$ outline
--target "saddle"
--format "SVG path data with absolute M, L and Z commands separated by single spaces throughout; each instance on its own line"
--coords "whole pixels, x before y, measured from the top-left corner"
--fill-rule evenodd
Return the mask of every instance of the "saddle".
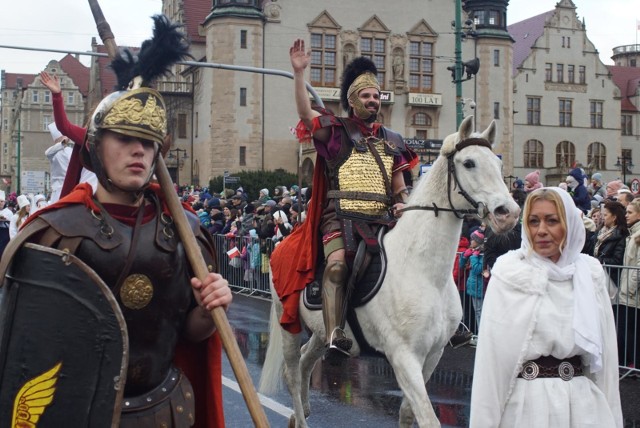
M 380 226 L 372 240 L 360 239 L 353 257 L 347 257 L 347 261 L 350 271 L 350 279 L 353 289 L 348 304 L 349 308 L 356 308 L 365 304 L 373 298 L 381 287 L 385 275 L 387 259 L 383 243 L 383 238 L 387 230 L 386 226 Z M 306 307 L 311 310 L 322 310 L 322 281 L 325 264 L 323 252 L 319 250 L 314 280 L 306 286 L 303 295 L 303 300 Z M 349 244 L 345 242 L 348 249 Z M 371 244 L 375 241 L 375 245 Z

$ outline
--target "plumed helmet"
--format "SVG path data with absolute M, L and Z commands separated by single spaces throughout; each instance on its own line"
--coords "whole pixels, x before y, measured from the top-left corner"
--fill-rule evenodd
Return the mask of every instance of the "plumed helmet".
M 341 104 L 345 111 L 349 111 L 349 97 L 355 89 L 357 94 L 361 89 L 368 87 L 375 87 L 379 90 L 380 88 L 376 78 L 377 74 L 377 68 L 373 62 L 368 58 L 364 57 L 358 57 L 346 66 L 342 76 L 341 87 Z M 362 74 L 368 77 L 367 81 L 362 83 L 363 86 L 359 88 L 351 87 Z
M 181 59 L 189 57 L 189 45 L 184 34 L 179 29 L 181 25 L 173 24 L 163 15 L 153 16 L 154 23 L 153 38 L 144 41 L 136 56 L 128 49 L 121 50 L 110 65 L 117 78 L 116 91 L 106 96 L 99 104 L 92 115 L 88 128 L 87 137 L 81 153 L 81 159 L 84 167 L 94 172 L 103 187 L 112 190 L 112 184 L 106 174 L 102 160 L 97 149 L 103 132 L 108 131 L 115 132 L 142 140 L 155 142 L 157 156 L 164 143 L 167 132 L 167 116 L 165 103 L 160 93 L 148 86 L 157 78 L 171 73 L 171 66 Z M 153 168 L 146 182 L 148 184 L 153 172 Z

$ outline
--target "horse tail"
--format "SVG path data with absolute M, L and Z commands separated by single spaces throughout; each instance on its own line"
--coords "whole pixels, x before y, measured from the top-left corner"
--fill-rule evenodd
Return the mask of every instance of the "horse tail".
M 283 336 L 282 329 L 279 323 L 276 307 L 279 303 L 277 295 L 272 291 L 272 301 L 270 315 L 270 333 L 268 346 L 259 385 L 259 391 L 263 394 L 272 394 L 278 391 L 282 386 L 282 381 L 284 370 Z

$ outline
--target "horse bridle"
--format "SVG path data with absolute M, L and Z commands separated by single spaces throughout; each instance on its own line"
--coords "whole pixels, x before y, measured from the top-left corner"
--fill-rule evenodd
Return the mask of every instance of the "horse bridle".
M 491 143 L 487 140 L 483 138 L 468 138 L 458 143 L 454 151 L 447 156 L 448 167 L 447 184 L 447 194 L 450 208 L 444 207 L 439 207 L 434 203 L 430 206 L 418 206 L 416 205 L 408 206 L 398 210 L 398 212 L 402 212 L 412 210 L 419 210 L 434 211 L 436 218 L 440 211 L 453 212 L 457 218 L 462 219 L 464 214 L 476 214 L 481 218 L 485 218 L 489 213 L 485 203 L 475 201 L 461 186 L 457 175 L 453 159 L 456 153 L 470 146 L 483 146 L 492 149 Z M 452 177 L 454 184 L 454 188 L 459 188 L 458 193 L 464 197 L 475 209 L 458 209 L 454 207 L 451 199 L 452 183 Z

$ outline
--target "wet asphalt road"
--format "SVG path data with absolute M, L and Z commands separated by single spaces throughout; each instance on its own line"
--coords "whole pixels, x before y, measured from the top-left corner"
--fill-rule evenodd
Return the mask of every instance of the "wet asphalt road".
M 398 426 L 398 412 L 401 400 L 401 392 L 395 381 L 391 368 L 384 358 L 372 356 L 351 359 L 341 366 L 335 367 L 318 362 L 313 374 L 310 396 L 311 415 L 307 420 L 310 427 L 371 427 L 382 428 Z M 447 347 L 436 371 L 427 385 L 431 401 L 443 427 L 468 427 L 469 407 L 475 349 L 470 347 L 455 349 Z M 254 384 L 258 384 L 268 340 L 268 323 L 270 303 L 262 298 L 250 297 L 238 294 L 234 298 L 234 302 L 228 316 Z M 223 388 L 226 424 L 230 428 L 241 428 L 254 426 L 236 383 L 232 368 L 224 356 L 223 361 Z M 625 427 L 640 427 L 640 380 L 625 378 L 620 381 L 621 394 Z M 264 399 L 263 406 L 272 427 L 286 427 L 291 410 L 291 400 L 285 386 L 279 393 Z

